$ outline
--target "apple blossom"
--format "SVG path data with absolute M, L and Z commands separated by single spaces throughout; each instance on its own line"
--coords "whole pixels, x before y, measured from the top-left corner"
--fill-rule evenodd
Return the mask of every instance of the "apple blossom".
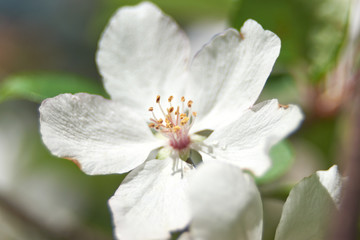
M 265 30 L 253 20 L 246 21 L 240 32 L 234 29 L 228 29 L 216 36 L 198 52 L 189 65 L 189 40 L 174 21 L 148 1 L 135 6 L 120 8 L 111 19 L 100 40 L 96 60 L 111 101 L 100 96 L 81 93 L 73 95 L 63 94 L 44 101 L 40 108 L 40 121 L 43 141 L 54 155 L 74 161 L 86 174 L 111 174 L 131 171 L 109 202 L 113 214 L 116 236 L 121 239 L 140 239 L 165 238 L 169 236 L 169 231 L 184 228 L 191 219 L 185 189 L 188 184 L 187 178 L 194 170 L 193 154 L 200 154 L 203 162 L 222 161 L 253 172 L 256 176 L 264 174 L 272 164 L 267 153 L 270 148 L 297 128 L 302 120 L 302 114 L 299 108 L 293 105 L 281 105 L 274 99 L 254 105 L 271 71 L 280 50 L 280 40 L 274 33 Z

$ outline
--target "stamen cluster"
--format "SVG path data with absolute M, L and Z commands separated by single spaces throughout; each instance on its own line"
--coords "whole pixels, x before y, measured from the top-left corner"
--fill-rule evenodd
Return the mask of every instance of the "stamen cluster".
M 156 102 L 160 109 L 163 115 L 163 118 L 157 118 L 154 113 L 154 108 L 150 106 L 149 111 L 153 113 L 150 119 L 149 127 L 160 133 L 169 139 L 170 146 L 177 150 L 181 151 L 189 147 L 190 142 L 189 131 L 195 121 L 196 117 L 196 112 L 192 112 L 191 110 L 193 102 L 192 100 L 189 100 L 185 107 L 185 97 L 181 97 L 181 107 L 176 105 L 176 108 L 172 105 L 173 95 L 168 98 L 169 107 L 167 107 L 165 112 L 160 103 L 160 98 L 159 94 L 156 98 Z

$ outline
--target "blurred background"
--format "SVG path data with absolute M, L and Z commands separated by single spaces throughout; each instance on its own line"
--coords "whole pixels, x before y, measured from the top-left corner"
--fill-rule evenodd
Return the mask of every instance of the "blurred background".
M 120 184 L 125 175 L 97 176 L 86 176 L 70 161 L 53 157 L 42 143 L 39 131 L 39 103 L 44 99 L 62 93 L 89 92 L 107 97 L 95 64 L 95 55 L 99 38 L 108 20 L 118 7 L 125 5 L 133 5 L 141 1 L 99 0 L 0 0 L 0 239 L 112 239 L 112 227 L 107 202 Z M 353 112 L 357 98 L 356 81 L 359 77 L 359 61 L 360 3 L 354 0 L 196 0 L 158 0 L 154 2 L 166 13 L 174 18 L 190 36 L 194 55 L 215 34 L 229 27 L 240 28 L 246 19 L 251 18 L 257 21 L 265 28 L 277 34 L 282 42 L 281 54 L 259 100 L 278 98 L 281 104 L 297 103 L 303 108 L 306 118 L 300 129 L 288 139 L 270 150 L 275 166 L 262 178 L 257 181 L 264 199 L 265 221 L 264 239 L 272 239 L 281 213 L 282 205 L 294 183 L 320 169 L 326 169 L 336 163 L 346 175 L 347 160 L 352 150 L 351 138 L 356 124 Z

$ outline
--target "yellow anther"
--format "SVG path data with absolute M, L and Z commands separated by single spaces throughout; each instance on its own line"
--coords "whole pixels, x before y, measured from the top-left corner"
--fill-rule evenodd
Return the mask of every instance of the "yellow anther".
M 189 100 L 187 106 L 188 104 L 188 106 L 190 109 L 193 103 L 193 101 L 191 100 Z
M 173 147 L 176 149 L 182 147 L 183 143 L 182 141 L 187 137 L 189 130 L 193 124 L 197 113 L 191 111 L 191 109 L 193 102 L 192 100 L 188 100 L 186 104 L 188 108 L 186 108 L 185 103 L 185 97 L 182 95 L 181 100 L 182 104 L 173 106 L 172 101 L 175 99 L 172 95 L 168 97 L 169 107 L 167 108 L 162 108 L 160 101 L 161 97 L 158 94 L 156 97 L 156 102 L 161 111 L 163 118 L 157 118 L 154 113 L 154 107 L 149 107 L 147 111 L 150 111 L 152 115 L 148 124 L 149 128 L 155 129 L 158 132 L 169 138 L 174 138 L 172 144 L 176 144 Z
M 188 117 L 184 117 L 184 119 L 180 121 L 182 122 L 180 122 L 183 127 L 189 120 L 189 118 Z
M 181 129 L 181 127 L 179 126 L 175 126 L 172 128 L 174 132 L 180 131 Z
M 183 113 L 181 114 L 180 115 L 180 119 L 182 119 L 188 116 L 184 113 Z

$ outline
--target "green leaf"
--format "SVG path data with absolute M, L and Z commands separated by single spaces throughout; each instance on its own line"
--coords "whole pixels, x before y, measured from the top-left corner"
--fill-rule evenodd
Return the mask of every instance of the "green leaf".
M 294 160 L 293 155 L 290 144 L 286 141 L 282 141 L 274 146 L 270 151 L 270 156 L 272 161 L 272 165 L 271 167 L 263 176 L 255 178 L 257 184 L 263 184 L 275 180 L 283 175 L 289 169 L 292 164 Z
M 76 75 L 64 73 L 48 73 L 41 72 L 37 73 L 24 73 L 10 76 L 3 80 L 0 85 L 0 102 L 10 99 L 24 99 L 36 102 L 40 102 L 45 99 L 55 96 L 62 93 L 71 93 L 84 92 L 106 96 L 106 94 L 101 84 L 85 78 Z
M 277 34 L 280 38 L 282 42 L 282 46 L 280 55 L 278 61 L 284 64 L 290 64 L 297 60 L 298 57 L 302 55 L 306 47 L 307 26 L 310 25 L 309 18 L 305 17 L 302 21 L 298 20 L 307 13 L 297 6 L 294 0 L 275 0 L 271 1 L 263 0 L 243 0 L 234 2 L 234 9 L 231 16 L 231 25 L 238 29 L 242 26 L 245 21 L 250 18 L 255 20 L 261 24 L 265 30 L 267 29 Z

